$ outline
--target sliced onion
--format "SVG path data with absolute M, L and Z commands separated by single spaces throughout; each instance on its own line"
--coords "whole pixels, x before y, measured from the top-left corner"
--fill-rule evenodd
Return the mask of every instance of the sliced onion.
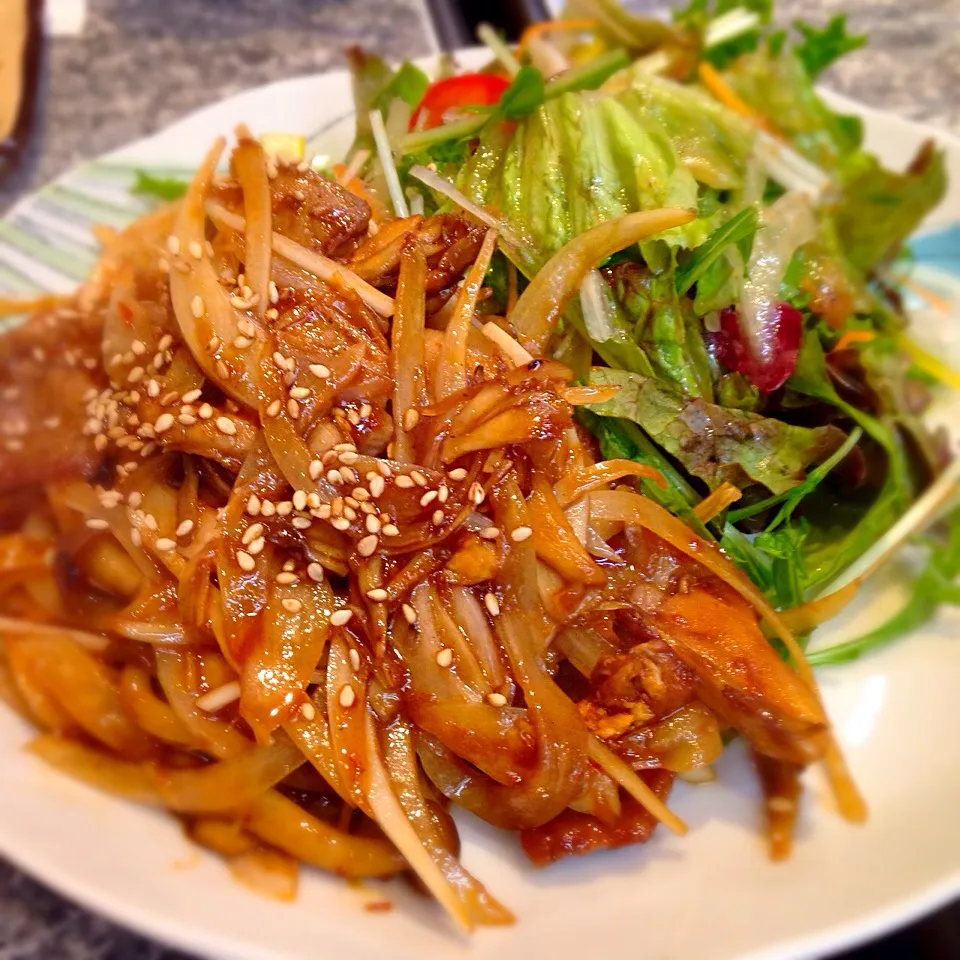
M 534 277 L 519 299 L 509 319 L 521 338 L 532 344 L 536 353 L 544 354 L 547 342 L 566 304 L 581 286 L 589 271 L 609 256 L 644 239 L 689 222 L 696 218 L 696 211 L 677 209 L 662 209 L 629 214 L 600 224 L 576 236 L 561 248 Z

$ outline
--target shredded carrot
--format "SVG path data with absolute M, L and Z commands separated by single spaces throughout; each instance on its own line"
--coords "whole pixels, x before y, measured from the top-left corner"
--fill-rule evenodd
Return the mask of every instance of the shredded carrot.
M 953 304 L 949 301 L 907 276 L 903 275 L 898 275 L 892 278 L 900 284 L 919 296 L 923 299 L 939 312 L 945 314 L 950 314 L 953 309 Z
M 713 491 L 696 506 L 693 511 L 698 518 L 705 523 L 712 519 L 733 503 L 740 499 L 742 495 L 740 489 L 728 481 L 725 481 Z
M 531 40 L 546 33 L 557 32 L 580 32 L 595 29 L 598 24 L 594 18 L 570 18 L 568 19 L 559 19 L 536 22 L 530 25 L 523 31 L 517 47 L 517 56 L 521 55 Z
M 838 352 L 846 349 L 856 343 L 865 343 L 873 340 L 876 336 L 875 332 L 864 330 L 851 330 L 844 333 L 833 348 L 831 352 Z
M 960 390 L 960 373 L 917 344 L 904 334 L 900 334 L 897 339 L 898 345 L 910 358 L 916 366 L 937 380 L 955 390 Z
M 23 298 L 14 298 L 0 297 L 0 317 L 20 313 L 31 313 L 54 308 L 68 302 L 70 298 L 64 295 L 48 294 L 44 294 L 33 297 Z
M 782 135 L 773 125 L 770 120 L 749 106 L 730 86 L 717 70 L 710 64 L 702 61 L 698 66 L 698 72 L 701 82 L 716 99 L 732 110 L 772 136 L 782 140 Z

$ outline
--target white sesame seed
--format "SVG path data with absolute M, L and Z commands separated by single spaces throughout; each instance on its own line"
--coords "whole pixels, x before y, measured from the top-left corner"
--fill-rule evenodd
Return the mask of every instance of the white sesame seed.
M 239 681 L 231 681 L 197 698 L 195 703 L 198 708 L 208 713 L 214 713 L 240 698 L 241 690 Z
M 174 235 L 168 235 L 166 242 L 166 246 L 169 253 L 174 256 L 178 255 L 180 251 L 180 243 L 179 238 Z
M 437 526 L 441 525 L 443 521 L 445 515 L 442 509 L 438 509 L 433 512 L 431 519 L 432 525 Z
M 395 483 L 398 488 L 405 489 L 411 488 L 415 485 L 413 480 L 409 476 L 401 474 L 395 478 Z
M 251 338 L 255 337 L 256 333 L 256 327 L 247 317 L 241 317 L 237 323 L 238 330 L 244 335 Z
M 312 524 L 312 520 L 308 517 L 296 516 L 291 522 L 294 528 L 300 530 L 308 529 Z
M 131 369 L 127 377 L 128 382 L 133 383 L 139 382 L 143 377 L 145 372 L 143 366 L 137 366 Z
M 339 453 L 338 459 L 341 463 L 347 465 L 355 464 L 359 458 L 358 452 L 353 451 L 343 451 Z
M 334 612 L 329 619 L 332 626 L 337 627 L 346 625 L 353 618 L 353 611 L 349 609 L 342 609 Z
M 404 412 L 403 419 L 403 423 L 404 429 L 409 431 L 414 429 L 417 425 L 421 416 L 418 411 L 411 407 Z
M 91 518 L 86 520 L 85 524 L 89 529 L 96 530 L 107 530 L 109 527 L 109 523 L 105 520 L 98 518 Z
M 373 554 L 377 548 L 378 544 L 378 539 L 376 535 L 370 535 L 361 539 L 357 544 L 357 552 L 360 556 L 367 557 Z
M 262 536 L 264 531 L 264 527 L 262 523 L 257 522 L 249 526 L 244 532 L 241 539 L 242 543 L 246 545 L 250 543 L 254 540 Z
M 191 519 L 186 519 L 179 524 L 176 530 L 176 535 L 179 539 L 190 534 L 194 528 L 194 523 Z
M 341 466 L 340 472 L 344 482 L 351 483 L 355 483 L 359 478 L 357 473 L 351 468 L 347 466 Z
M 253 557 L 245 551 L 241 550 L 237 552 L 236 557 L 237 562 L 241 569 L 246 572 L 251 572 L 256 568 L 256 563 Z
M 413 625 L 417 620 L 417 613 L 413 606 L 408 603 L 403 603 L 401 609 L 404 617 L 409 624 Z
M 169 538 L 159 538 L 156 542 L 156 549 L 161 552 L 170 552 L 176 549 L 176 545 L 175 541 Z
M 368 476 L 369 489 L 370 497 L 377 498 L 383 494 L 385 487 L 385 481 L 382 476 L 375 474 L 372 476 Z
M 365 419 L 371 415 L 373 410 L 372 406 L 369 402 L 364 402 L 361 406 L 359 410 L 359 415 L 361 419 Z
M 289 390 L 289 396 L 295 399 L 300 400 L 307 399 L 312 395 L 312 391 L 306 387 L 294 387 Z
M 203 255 L 203 247 L 197 240 L 191 240 L 188 245 L 188 253 L 195 259 L 201 259 Z
M 309 475 L 311 480 L 317 481 L 323 472 L 323 463 L 319 460 L 313 460 L 309 466 Z
M 366 518 L 365 524 L 367 531 L 371 534 L 379 534 L 382 530 L 382 525 L 379 519 L 374 514 L 368 514 Z
M 382 527 L 382 534 L 387 537 L 392 537 L 399 536 L 400 530 L 394 523 L 384 523 Z
M 248 337 L 238 336 L 233 341 L 233 345 L 236 349 L 241 350 L 245 349 L 250 346 L 252 342 Z
M 420 504 L 422 507 L 426 507 L 438 497 L 438 492 L 434 490 L 428 490 L 420 499 Z
M 513 530 L 510 535 L 512 540 L 517 543 L 525 541 L 532 536 L 532 528 L 525 526 L 520 526 Z
M 333 468 L 328 471 L 326 475 L 328 482 L 333 483 L 343 483 L 343 477 L 339 470 Z
M 350 521 L 344 517 L 336 517 L 330 521 L 332 526 L 339 531 L 345 531 L 349 529 L 351 525 Z
M 439 666 L 443 668 L 447 668 L 451 666 L 454 657 L 453 650 L 449 648 L 443 648 L 436 656 L 436 661 Z
M 317 363 L 318 364 L 310 364 L 308 369 L 313 375 L 319 379 L 324 380 L 328 379 L 330 377 L 331 373 L 330 369 L 325 365 Z
M 323 581 L 324 577 L 324 570 L 321 564 L 312 561 L 307 568 L 307 576 L 313 581 L 318 583 Z
M 223 416 L 216 419 L 216 427 L 218 431 L 226 435 L 232 436 L 237 434 L 235 423 L 230 418 Z
M 203 317 L 205 312 L 205 305 L 203 299 L 200 295 L 195 295 L 191 302 L 191 312 L 194 318 L 199 319 Z
M 281 605 L 287 612 L 294 613 L 298 613 L 302 609 L 302 605 L 301 601 L 294 598 L 285 598 L 281 601 Z
M 300 712 L 303 718 L 308 721 L 313 721 L 316 717 L 316 710 L 313 704 L 309 702 L 304 702 L 300 708 Z
M 291 572 L 295 569 L 296 565 L 296 561 L 291 558 L 284 561 L 282 568 L 284 572 Z
M 438 489 L 438 500 L 441 504 L 445 504 L 447 502 L 449 495 L 449 488 L 446 484 L 442 484 Z
M 186 426 L 191 426 L 197 424 L 197 418 L 190 414 L 181 413 L 177 419 L 180 424 Z
M 270 280 L 268 286 L 269 299 L 272 304 L 276 304 L 279 299 L 279 292 L 275 281 Z
M 500 606 L 497 598 L 492 592 L 487 592 L 484 597 L 484 603 L 487 610 L 491 616 L 498 616 L 500 612 Z
M 251 494 L 247 502 L 246 511 L 249 516 L 255 516 L 259 515 L 261 506 L 259 497 L 254 494 Z
M 428 486 L 427 478 L 418 470 L 411 471 L 410 476 L 414 483 L 423 488 Z
M 189 391 L 183 394 L 181 400 L 185 404 L 193 404 L 199 399 L 202 393 L 201 389 L 197 388 Z
M 284 570 L 276 576 L 276 582 L 281 585 L 292 585 L 298 582 L 298 578 L 296 574 L 288 570 Z
M 341 706 L 346 709 L 352 707 L 356 700 L 356 695 L 354 689 L 348 684 L 342 687 L 339 694 L 338 699 Z
M 280 400 L 276 399 L 269 404 L 266 412 L 268 417 L 274 418 L 279 414 L 282 405 Z
M 158 435 L 172 428 L 175 422 L 174 416 L 170 412 L 165 412 L 158 417 L 153 426 L 154 431 Z
M 297 490 L 293 493 L 292 502 L 296 510 L 301 511 L 305 510 L 307 506 L 307 493 L 303 490 Z
M 500 534 L 500 529 L 494 526 L 489 526 L 480 531 L 481 538 L 489 540 L 496 539 Z
M 498 707 L 504 707 L 507 703 L 507 699 L 502 693 L 492 692 L 487 697 L 487 701 L 491 706 Z
M 486 495 L 482 485 L 478 481 L 471 484 L 469 492 L 469 496 L 472 502 L 476 505 L 480 505 L 484 500 Z
M 289 417 L 294 420 L 298 419 L 300 414 L 300 410 L 298 402 L 292 398 L 287 401 L 287 412 Z
M 367 591 L 366 596 L 371 600 L 375 602 L 383 602 L 387 600 L 388 596 L 388 592 L 382 588 L 374 588 Z

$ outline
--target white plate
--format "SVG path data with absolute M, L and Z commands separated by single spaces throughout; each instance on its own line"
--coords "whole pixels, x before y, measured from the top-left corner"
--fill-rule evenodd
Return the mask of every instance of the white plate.
M 858 663 L 821 673 L 826 702 L 873 813 L 867 826 L 849 827 L 829 809 L 822 786 L 813 778 L 793 858 L 776 866 L 766 860 L 758 828 L 758 798 L 753 775 L 736 749 L 721 760 L 718 782 L 693 788 L 680 783 L 670 802 L 693 828 L 682 841 L 660 830 L 650 844 L 536 870 L 526 863 L 514 839 L 462 816 L 465 863 L 518 915 L 514 928 L 482 930 L 469 940 L 457 935 L 435 906 L 398 883 L 357 889 L 318 872 L 305 871 L 298 903 L 284 906 L 259 898 L 233 882 L 219 860 L 188 845 L 172 818 L 101 795 L 44 767 L 20 749 L 31 731 L 0 710 L 0 853 L 71 898 L 139 931 L 195 953 L 231 960 L 312 960 L 318 956 L 487 958 L 612 956 L 614 951 L 664 960 L 803 957 L 841 948 L 933 909 L 960 893 L 960 836 L 956 812 L 960 789 L 960 750 L 956 704 L 960 673 L 959 619 L 942 619 L 909 639 Z M 343 72 L 281 82 L 233 97 L 78 171 L 16 207 L 0 225 L 0 289 L 69 288 L 93 261 L 94 249 L 87 232 L 93 220 L 121 224 L 138 212 L 126 189 L 135 165 L 185 171 L 201 157 L 212 137 L 243 121 L 256 130 L 305 131 L 333 157 L 343 151 L 352 133 L 349 84 Z M 946 202 L 930 221 L 939 234 L 920 245 L 926 259 L 915 268 L 924 285 L 947 297 L 957 296 L 957 242 L 960 225 L 960 142 L 926 128 L 833 98 L 866 119 L 869 144 L 888 162 L 902 166 L 922 139 L 932 135 L 947 148 L 953 185 Z M 901 580 L 894 569 L 842 623 L 832 624 L 820 643 L 858 632 L 895 606 Z M 920 310 L 917 335 L 960 359 L 957 319 Z M 385 897 L 396 905 L 389 913 L 367 913 L 364 903 Z M 940 414 L 956 421 L 957 406 Z

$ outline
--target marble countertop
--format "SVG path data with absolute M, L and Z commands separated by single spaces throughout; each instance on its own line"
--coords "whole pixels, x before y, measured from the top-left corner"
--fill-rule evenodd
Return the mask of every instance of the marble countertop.
M 48 47 L 38 129 L 22 167 L 0 182 L 0 210 L 74 165 L 162 127 L 191 110 L 238 91 L 276 79 L 343 66 L 342 47 L 358 42 L 392 59 L 425 54 L 437 45 L 420 0 L 175 0 L 92 0 L 82 36 L 53 40 Z M 836 65 L 825 81 L 836 89 L 872 105 L 960 133 L 960 40 L 958 0 L 822 0 L 778 0 L 780 18 L 817 21 L 839 11 L 849 11 L 851 29 L 870 33 L 870 45 Z M 63 901 L 0 859 L 0 960 L 187 960 Z

